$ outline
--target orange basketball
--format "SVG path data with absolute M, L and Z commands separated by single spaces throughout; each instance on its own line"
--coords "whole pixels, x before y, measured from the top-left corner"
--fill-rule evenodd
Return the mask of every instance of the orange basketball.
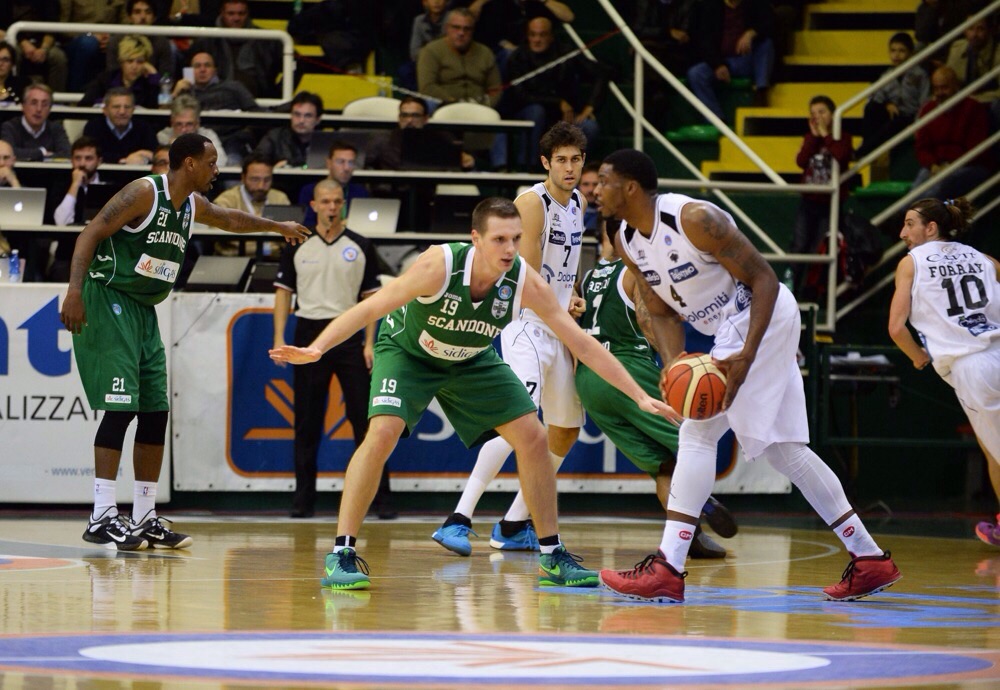
M 724 373 L 713 364 L 711 356 L 706 354 L 690 354 L 680 359 L 671 366 L 667 373 L 663 388 L 665 402 L 681 415 L 686 418 L 698 420 L 708 419 L 720 413 L 726 389 L 726 378 Z

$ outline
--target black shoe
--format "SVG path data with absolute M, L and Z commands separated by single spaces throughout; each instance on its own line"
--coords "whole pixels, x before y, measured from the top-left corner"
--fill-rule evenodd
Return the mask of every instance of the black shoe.
M 151 510 L 138 524 L 133 523 L 132 535 L 147 541 L 151 548 L 177 549 L 189 547 L 193 541 L 190 536 L 174 532 L 165 526 L 163 522 L 171 523 L 169 519 L 153 515 Z
M 710 496 L 704 507 L 700 518 L 721 537 L 726 538 L 731 538 L 737 534 L 738 528 L 732 515 L 718 500 Z
M 689 557 L 697 559 L 720 559 L 726 557 L 727 551 L 704 533 L 699 526 L 696 528 L 689 551 Z
M 147 549 L 148 543 L 142 536 L 134 536 L 131 531 L 132 525 L 123 514 L 109 515 L 111 508 L 107 508 L 97 520 L 91 519 L 88 526 L 83 535 L 85 541 L 101 545 L 109 549 L 115 549 L 123 551 L 135 551 Z
M 381 520 L 393 520 L 398 518 L 398 512 L 394 507 L 391 499 L 381 498 L 378 494 L 369 508 L 368 515 L 376 515 Z
M 293 508 L 289 513 L 289 518 L 310 518 L 314 517 L 315 513 L 314 509 L 303 509 Z

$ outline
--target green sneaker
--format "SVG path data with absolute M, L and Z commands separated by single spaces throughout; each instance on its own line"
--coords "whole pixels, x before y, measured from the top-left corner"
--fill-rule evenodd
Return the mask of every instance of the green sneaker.
M 567 551 L 563 545 L 559 545 L 552 554 L 541 554 L 539 566 L 539 586 L 596 587 L 599 583 L 599 577 L 596 571 L 586 569 L 578 565 L 582 560 L 582 558 Z
M 370 585 L 368 564 L 358 556 L 353 548 L 344 548 L 340 552 L 327 554 L 325 562 L 325 576 L 321 581 L 321 586 L 337 590 L 350 590 L 367 589 Z

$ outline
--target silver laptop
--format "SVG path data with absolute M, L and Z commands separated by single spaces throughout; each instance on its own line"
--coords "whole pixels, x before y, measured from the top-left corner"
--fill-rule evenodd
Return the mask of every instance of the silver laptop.
M 348 228 L 364 236 L 379 236 L 390 235 L 396 232 L 400 213 L 401 201 L 397 199 L 367 198 L 356 198 L 351 200 L 346 224 Z
M 254 257 L 241 257 L 213 256 L 209 255 L 198 258 L 187 280 L 185 290 L 191 292 L 245 292 L 251 275 Z
M 46 193 L 46 188 L 16 188 L 0 187 L 0 227 L 38 226 L 42 225 L 45 207 Z
M 295 204 L 293 205 L 265 205 L 262 212 L 262 216 L 271 220 L 280 222 L 293 221 L 301 224 L 304 218 L 304 210 L 302 206 Z

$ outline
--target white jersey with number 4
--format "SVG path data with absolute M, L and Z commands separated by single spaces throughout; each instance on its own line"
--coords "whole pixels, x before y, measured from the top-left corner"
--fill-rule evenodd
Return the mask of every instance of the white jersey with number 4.
M 696 199 L 681 194 L 662 194 L 656 198 L 656 214 L 652 235 L 648 238 L 623 222 L 621 226 L 624 249 L 651 287 L 665 303 L 676 311 L 699 332 L 714 336 L 721 324 L 749 308 L 751 301 L 751 291 L 745 284 L 737 280 L 710 254 L 697 249 L 686 236 L 680 220 L 682 206 Z
M 521 194 L 536 194 L 544 205 L 544 226 L 542 230 L 541 275 L 548 283 L 561 307 L 567 311 L 574 292 L 580 263 L 583 233 L 583 209 L 580 192 L 574 189 L 567 205 L 563 206 L 554 199 L 546 189 L 544 183 L 537 183 Z M 531 309 L 523 309 L 522 318 L 539 326 L 551 335 L 551 330 Z
M 936 371 L 946 377 L 955 359 L 987 349 L 993 342 L 1000 342 L 1000 294 L 994 265 L 988 257 L 975 249 L 959 242 L 932 241 L 911 249 L 909 253 L 914 265 L 909 321 L 918 332 L 931 357 Z

